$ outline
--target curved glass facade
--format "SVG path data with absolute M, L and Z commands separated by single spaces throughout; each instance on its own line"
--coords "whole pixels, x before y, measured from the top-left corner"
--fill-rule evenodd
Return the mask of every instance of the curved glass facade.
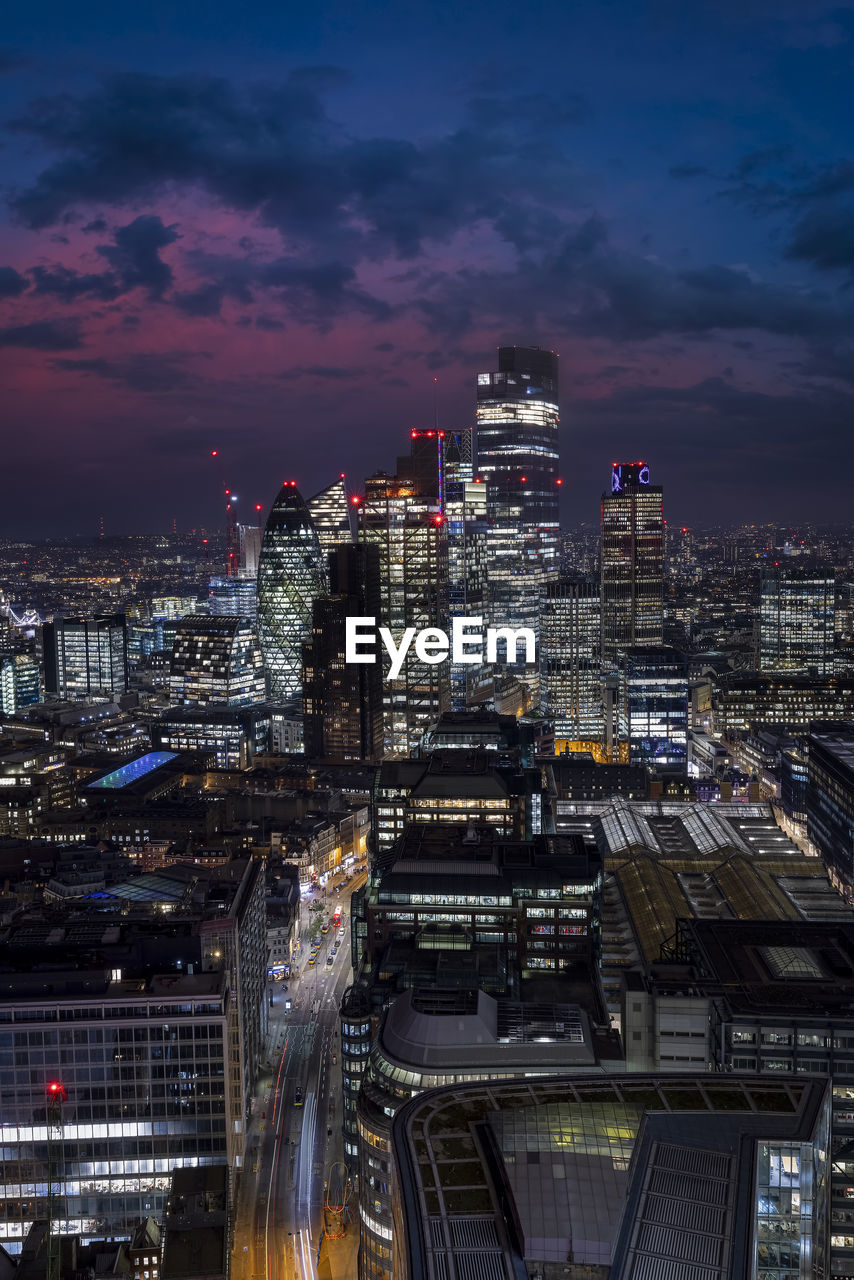
M 286 482 L 278 494 L 266 523 L 258 567 L 257 626 L 264 662 L 270 681 L 272 695 L 276 700 L 290 701 L 301 697 L 302 679 L 302 642 L 310 636 L 313 598 L 329 592 L 328 577 L 324 555 L 306 503 L 293 482 Z

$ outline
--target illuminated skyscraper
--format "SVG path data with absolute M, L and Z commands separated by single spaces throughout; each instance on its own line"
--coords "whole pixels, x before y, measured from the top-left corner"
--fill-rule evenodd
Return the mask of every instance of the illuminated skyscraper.
M 687 666 L 681 654 L 669 646 L 629 646 L 621 652 L 621 737 L 628 742 L 629 759 L 631 763 L 642 763 L 662 774 L 684 774 L 687 770 Z
M 381 620 L 398 642 L 406 627 L 448 629 L 448 559 L 447 526 L 436 495 L 421 495 L 416 482 L 378 473 L 367 480 L 364 503 L 359 506 L 359 540 L 378 548 L 380 577 Z M 389 756 L 406 757 L 418 745 L 424 729 L 449 707 L 449 663 L 428 664 L 415 657 L 414 646 L 409 649 L 398 678 L 383 680 L 385 752 Z M 385 669 L 388 660 L 384 654 L 377 654 Z
M 57 619 L 43 626 L 45 692 L 63 699 L 114 698 L 126 692 L 128 679 L 127 660 L 127 628 L 124 614 Z
M 379 551 L 374 545 L 352 544 L 337 547 L 329 556 L 330 593 L 314 600 L 311 638 L 303 644 L 303 685 L 304 751 L 310 759 L 343 761 L 380 760 L 383 752 L 382 674 L 380 664 L 345 663 L 347 617 L 380 616 Z
M 601 516 L 602 560 L 602 661 L 616 665 L 620 651 L 632 645 L 660 645 L 663 640 L 663 570 L 664 528 L 662 487 L 651 485 L 649 468 L 644 462 L 612 464 L 610 492 L 602 495 Z
M 488 575 L 488 486 L 473 477 L 472 433 L 470 429 L 444 433 L 442 455 L 443 509 L 447 525 L 449 600 L 449 617 L 489 617 Z M 471 682 L 483 676 L 474 675 L 471 664 L 451 663 L 451 710 L 465 710 L 470 700 Z
M 833 568 L 825 565 L 799 566 L 776 565 L 760 571 L 760 625 L 759 668 L 763 671 L 812 671 L 821 676 L 834 674 L 835 668 L 835 577 Z
M 324 553 L 328 553 L 341 544 L 352 543 L 354 531 L 352 519 L 352 508 L 347 495 L 344 472 L 337 481 L 308 500 L 306 504 L 310 514 Z
M 598 582 L 561 578 L 548 582 L 541 610 L 539 657 L 540 665 L 540 699 L 545 714 L 554 719 L 555 739 L 590 743 L 601 747 L 604 733 L 600 671 L 598 656 L 600 639 L 600 592 Z
M 215 616 L 243 616 L 255 621 L 257 608 L 257 587 L 254 577 L 214 577 L 209 580 L 209 603 L 210 613 Z
M 266 524 L 258 569 L 257 621 L 260 644 L 274 699 L 282 701 L 300 700 L 301 696 L 302 644 L 311 631 L 312 600 L 328 591 L 328 574 L 319 539 L 306 504 L 293 480 L 284 484 L 274 503 Z
M 536 348 L 501 347 L 498 353 L 499 372 L 477 374 L 477 468 L 479 477 L 487 483 L 490 509 L 489 570 L 493 622 L 497 625 L 531 626 L 536 632 L 539 620 L 539 603 L 548 576 L 557 570 L 559 522 L 558 359 L 556 353 Z
M 170 680 L 172 705 L 195 706 L 245 706 L 264 701 L 266 696 L 266 684 L 261 653 L 251 621 L 245 617 L 221 615 L 192 614 L 183 618 L 179 624 L 172 653 Z

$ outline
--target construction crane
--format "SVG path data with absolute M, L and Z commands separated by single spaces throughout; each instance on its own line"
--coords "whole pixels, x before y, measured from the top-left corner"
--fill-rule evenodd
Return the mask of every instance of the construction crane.
M 66 1091 L 60 1081 L 52 1080 L 46 1086 L 47 1104 L 46 1108 L 48 1168 L 47 1187 L 47 1240 L 46 1280 L 60 1280 L 61 1243 L 59 1231 L 55 1229 L 65 1215 L 62 1211 L 62 1161 L 63 1105 L 66 1099 Z
M 226 516 L 226 572 L 229 577 L 237 575 L 237 534 L 236 513 L 237 495 L 225 484 L 222 470 L 222 466 L 219 462 L 220 455 L 218 449 L 211 449 L 210 456 L 219 464 L 222 489 L 226 504 L 225 510 Z

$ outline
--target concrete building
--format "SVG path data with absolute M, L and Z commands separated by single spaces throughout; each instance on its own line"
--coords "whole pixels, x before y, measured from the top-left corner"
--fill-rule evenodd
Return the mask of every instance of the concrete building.
M 392 1126 L 393 1226 L 388 1237 L 394 1280 L 433 1280 L 452 1275 L 514 1280 L 524 1276 L 571 1277 L 575 1280 L 707 1280 L 781 1279 L 817 1280 L 828 1275 L 827 1189 L 830 1092 L 826 1082 L 717 1078 L 696 1072 L 673 1080 L 649 1074 L 609 1077 L 582 1075 L 450 1086 L 413 1099 L 397 1112 Z
M 364 1280 L 392 1280 L 393 1202 L 396 1194 L 394 1165 L 391 1154 L 391 1134 L 394 1116 L 406 1102 L 424 1092 L 473 1080 L 542 1077 L 576 1071 L 587 1074 L 622 1066 L 618 1037 L 592 1029 L 585 1011 L 576 1005 L 534 1004 L 495 999 L 484 992 L 425 992 L 409 990 L 392 1002 L 383 1014 L 361 1084 L 358 1102 L 360 1197 L 360 1274 Z

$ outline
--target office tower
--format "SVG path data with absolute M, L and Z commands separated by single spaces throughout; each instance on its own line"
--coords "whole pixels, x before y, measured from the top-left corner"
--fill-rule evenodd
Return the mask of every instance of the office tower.
M 378 473 L 367 480 L 364 502 L 359 508 L 359 541 L 377 547 L 379 556 L 381 621 L 398 641 L 407 627 L 414 627 L 416 632 L 429 627 L 448 629 L 448 559 L 447 526 L 436 495 L 420 493 L 415 482 Z M 423 730 L 448 708 L 449 693 L 448 661 L 429 665 L 419 659 L 411 645 L 398 678 L 383 680 L 385 750 L 388 755 L 405 757 L 418 745 Z M 384 653 L 377 654 L 385 675 L 387 660 Z
M 338 545 L 352 542 L 354 533 L 353 522 L 353 508 L 346 489 L 345 476 L 342 472 L 338 480 L 309 499 L 306 504 L 319 539 L 324 554 L 331 552 Z
M 498 350 L 498 372 L 478 374 L 477 397 L 477 471 L 488 486 L 490 511 L 489 573 L 494 625 L 530 626 L 536 631 L 539 620 L 539 602 L 548 576 L 557 570 L 559 523 L 558 359 L 556 353 L 535 348 L 503 347 Z
M 808 839 L 818 850 L 827 867 L 832 881 L 849 902 L 854 902 L 854 720 L 818 722 L 812 725 L 807 742 L 807 761 L 806 816 Z
M 172 653 L 170 680 L 172 704 L 182 706 L 246 706 L 264 701 L 266 694 L 266 684 L 261 653 L 252 623 L 248 618 L 227 615 L 217 616 L 191 614 L 180 621 Z
M 256 579 L 263 534 L 261 527 L 238 524 L 237 529 L 238 559 L 238 575 L 250 579 Z
M 760 618 L 759 669 L 767 672 L 786 671 L 810 672 L 820 676 L 832 675 L 835 669 L 834 641 L 835 619 L 835 577 L 832 567 L 820 566 L 801 567 L 776 565 L 760 570 Z
M 209 608 L 212 616 L 238 616 L 248 618 L 254 622 L 257 615 L 257 586 L 255 578 L 243 577 L 212 577 L 209 583 Z
M 284 484 L 274 503 L 266 524 L 258 568 L 257 619 L 259 640 L 274 699 L 288 701 L 301 699 L 302 643 L 310 633 L 313 599 L 328 592 L 328 573 L 319 539 L 306 504 L 293 480 Z
M 444 433 L 441 458 L 442 468 L 443 509 L 447 525 L 449 600 L 449 617 L 489 618 L 488 571 L 488 530 L 487 485 L 473 477 L 473 431 L 468 429 Z M 474 683 L 483 679 L 483 670 L 474 673 L 471 665 L 452 662 L 450 666 L 451 710 L 464 711 L 472 699 Z
M 413 484 L 421 495 L 435 498 L 441 507 L 443 499 L 443 459 L 446 433 L 435 428 L 429 429 L 414 429 L 410 430 L 410 454 L 398 456 L 396 472 L 398 479 Z
M 602 749 L 604 726 L 598 654 L 601 622 L 599 584 L 581 579 L 559 578 L 548 583 L 541 608 L 539 659 L 541 705 L 546 715 L 553 719 L 557 751 L 561 741 Z
M 688 667 L 682 655 L 670 646 L 633 646 L 621 651 L 621 735 L 627 743 L 630 763 L 643 763 L 661 773 L 685 773 L 687 769 Z
M 11 714 L 22 708 L 38 703 L 40 699 L 40 669 L 37 656 L 29 651 L 0 655 L 0 714 Z
M 612 464 L 610 492 L 603 494 L 601 504 L 602 662 L 616 665 L 621 650 L 632 645 L 657 645 L 663 642 L 663 566 L 664 532 L 662 488 L 651 484 L 649 468 L 644 462 Z
M 329 554 L 330 593 L 314 600 L 311 637 L 303 644 L 303 685 L 304 751 L 311 760 L 380 760 L 383 748 L 382 676 L 380 664 L 345 663 L 345 630 L 347 617 L 380 616 L 379 549 L 374 545 L 352 544 L 339 546 Z
M 125 694 L 128 685 L 126 620 L 123 614 L 57 619 L 43 626 L 45 692 L 61 699 L 73 700 L 101 697 L 109 699 Z

